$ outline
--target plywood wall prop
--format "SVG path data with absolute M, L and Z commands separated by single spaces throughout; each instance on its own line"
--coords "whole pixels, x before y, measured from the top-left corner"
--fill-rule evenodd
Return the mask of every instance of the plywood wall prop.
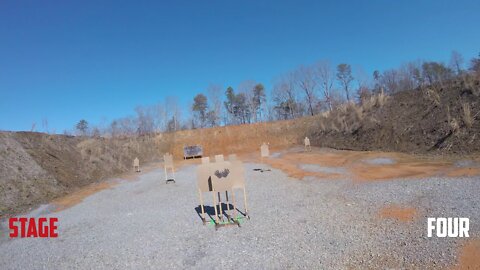
M 269 147 L 267 143 L 266 145 L 265 141 L 261 146 L 261 156 L 262 158 L 267 157 L 269 157 L 270 153 L 269 155 Z
M 223 221 L 224 214 L 228 217 L 228 222 L 238 223 L 237 214 L 236 197 L 235 190 L 241 189 L 243 191 L 244 205 L 244 213 L 242 213 L 245 217 L 249 218 L 245 185 L 245 171 L 243 163 L 239 160 L 236 160 L 236 155 L 230 155 L 229 159 L 233 158 L 233 160 L 225 161 L 222 155 L 216 155 L 214 163 L 208 163 L 202 159 L 202 164 L 197 166 L 197 185 L 200 201 L 202 222 L 206 223 L 204 207 L 204 201 L 203 197 L 204 193 L 211 193 L 215 211 L 215 216 L 214 221 L 216 225 L 220 224 L 219 218 Z M 222 196 L 224 193 L 227 207 L 226 212 L 222 208 Z M 232 200 L 233 206 L 233 214 L 230 216 L 230 200 Z
M 304 142 L 305 147 L 305 151 L 311 151 L 311 147 L 309 138 L 307 137 L 305 137 Z
M 140 170 L 139 159 L 136 157 L 133 162 L 134 171 L 136 172 L 140 172 Z
M 173 155 L 169 154 L 171 153 L 166 153 L 163 158 L 164 158 L 164 164 L 165 178 L 165 182 L 167 183 L 171 182 L 175 182 L 175 170 L 173 160 Z M 168 172 L 170 169 L 170 173 L 171 175 L 170 177 Z

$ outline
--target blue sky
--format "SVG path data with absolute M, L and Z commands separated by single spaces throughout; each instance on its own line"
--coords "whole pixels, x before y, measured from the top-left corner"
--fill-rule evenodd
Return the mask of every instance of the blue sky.
M 14 1 L 2 0 L 0 4 L 0 130 L 30 130 L 33 121 L 41 131 L 41 119 L 48 119 L 49 129 L 60 133 L 65 129 L 71 129 L 82 117 L 95 125 L 134 113 L 135 106 L 155 104 L 168 96 L 176 96 L 181 104 L 187 109 L 194 95 L 205 90 L 210 83 L 236 86 L 244 80 L 253 80 L 264 83 L 269 90 L 274 78 L 303 64 L 309 64 L 321 59 L 328 59 L 335 64 L 342 62 L 350 63 L 354 67 L 361 67 L 369 74 L 376 69 L 394 68 L 407 61 L 422 59 L 448 62 L 451 51 L 456 49 L 468 60 L 480 52 L 480 1 L 227 1 Z

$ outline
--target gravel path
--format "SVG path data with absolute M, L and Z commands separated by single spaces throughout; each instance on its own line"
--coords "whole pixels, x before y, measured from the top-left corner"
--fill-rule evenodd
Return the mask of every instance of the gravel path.
M 456 261 L 457 247 L 463 240 L 439 238 L 426 238 L 426 217 L 470 217 L 470 236 L 478 236 L 480 232 L 480 180 L 473 178 L 440 178 L 354 183 L 349 180 L 321 180 L 307 178 L 302 181 L 290 178 L 277 169 L 264 173 L 252 171 L 259 164 L 247 164 L 247 189 L 251 220 L 244 221 L 242 227 L 230 226 L 217 229 L 203 225 L 195 210 L 198 205 L 195 184 L 195 166 L 185 167 L 178 172 L 176 184 L 164 184 L 162 169 L 143 174 L 138 181 L 125 181 L 113 188 L 96 193 L 75 206 L 60 212 L 48 214 L 59 218 L 59 239 L 5 239 L 4 232 L 0 244 L 0 269 L 208 269 L 333 269 L 398 268 L 418 269 L 447 267 Z M 402 222 L 378 217 L 380 209 L 391 204 L 410 206 L 418 209 L 418 216 L 411 222 Z M 46 216 L 48 206 L 30 214 Z

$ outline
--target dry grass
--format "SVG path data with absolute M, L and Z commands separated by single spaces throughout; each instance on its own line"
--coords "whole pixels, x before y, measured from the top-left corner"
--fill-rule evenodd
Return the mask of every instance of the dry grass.
M 362 103 L 362 107 L 364 110 L 369 111 L 376 106 L 377 102 L 377 96 L 373 95 L 371 97 L 367 99 Z
M 471 113 L 470 105 L 469 104 L 465 102 L 466 103 L 462 103 L 463 113 L 463 121 L 464 123 L 467 128 L 471 128 L 473 124 L 474 118 Z
M 336 132 L 339 132 L 340 130 L 336 123 L 334 122 L 336 121 L 331 121 L 330 128 L 330 130 L 332 130 Z M 336 120 L 338 121 L 338 117 Z
M 361 107 L 364 111 L 369 111 L 375 107 L 383 107 L 385 104 L 388 98 L 388 96 L 383 93 L 381 93 L 379 94 L 370 96 L 370 98 L 364 100 L 364 102 L 362 102 Z
M 459 125 L 457 120 L 455 118 L 451 118 L 453 119 L 449 122 L 452 133 L 454 134 L 458 133 L 459 129 Z
M 318 123 L 318 127 L 322 132 L 325 131 L 325 125 L 323 121 L 324 120 L 320 120 Z
M 326 118 L 328 118 L 330 114 L 330 111 L 326 111 L 321 113 L 320 112 L 320 116 Z
M 380 107 L 383 107 L 385 104 L 388 98 L 387 94 L 386 96 L 383 92 L 377 95 L 376 96 L 376 105 Z
M 464 88 L 470 90 L 476 97 L 480 96 L 480 84 L 478 81 L 478 80 L 471 76 L 466 76 L 463 78 L 463 82 Z
M 446 108 L 447 114 L 447 122 L 450 123 L 452 116 L 451 118 L 450 108 L 447 104 Z
M 431 88 L 427 88 L 424 93 L 425 93 L 425 98 L 431 102 L 436 106 L 439 106 L 441 103 L 439 94 L 433 89 Z
M 358 120 L 358 121 L 362 121 L 364 118 L 364 114 L 363 107 L 361 106 L 354 106 L 353 108 L 356 116 Z
M 382 93 L 381 94 L 373 95 L 366 99 L 360 104 L 356 104 L 353 102 L 348 102 L 340 105 L 331 111 L 323 112 L 316 116 L 315 117 L 315 125 L 311 127 L 314 132 L 339 132 L 352 133 L 363 125 L 364 121 L 372 121 L 372 117 L 367 115 L 375 108 L 380 108 L 384 106 L 388 100 L 388 96 Z
M 453 134 L 457 134 L 459 130 L 460 125 L 459 125 L 457 120 L 451 116 L 450 109 L 450 108 L 447 104 L 447 121 L 451 131 Z

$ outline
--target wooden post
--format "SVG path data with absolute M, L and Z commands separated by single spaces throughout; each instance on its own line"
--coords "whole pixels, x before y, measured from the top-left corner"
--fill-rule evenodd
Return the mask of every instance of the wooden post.
M 244 198 L 245 213 L 247 217 L 248 219 L 249 217 L 248 212 L 247 201 L 246 192 L 245 188 L 243 188 Z
M 204 206 L 203 195 L 200 189 L 197 191 L 199 191 L 199 195 L 201 206 L 201 214 L 202 220 L 205 226 L 206 221 L 205 216 Z
M 232 189 L 232 193 L 230 194 L 232 194 L 233 210 L 233 218 L 235 219 L 237 215 L 235 195 L 235 193 L 234 189 Z
M 220 192 L 218 192 L 219 205 L 220 213 L 220 218 L 223 222 L 224 217 L 223 216 L 222 202 L 221 199 Z
M 215 196 L 215 190 L 213 190 L 213 203 L 215 211 L 215 222 L 218 224 L 219 223 L 218 216 L 217 206 Z

